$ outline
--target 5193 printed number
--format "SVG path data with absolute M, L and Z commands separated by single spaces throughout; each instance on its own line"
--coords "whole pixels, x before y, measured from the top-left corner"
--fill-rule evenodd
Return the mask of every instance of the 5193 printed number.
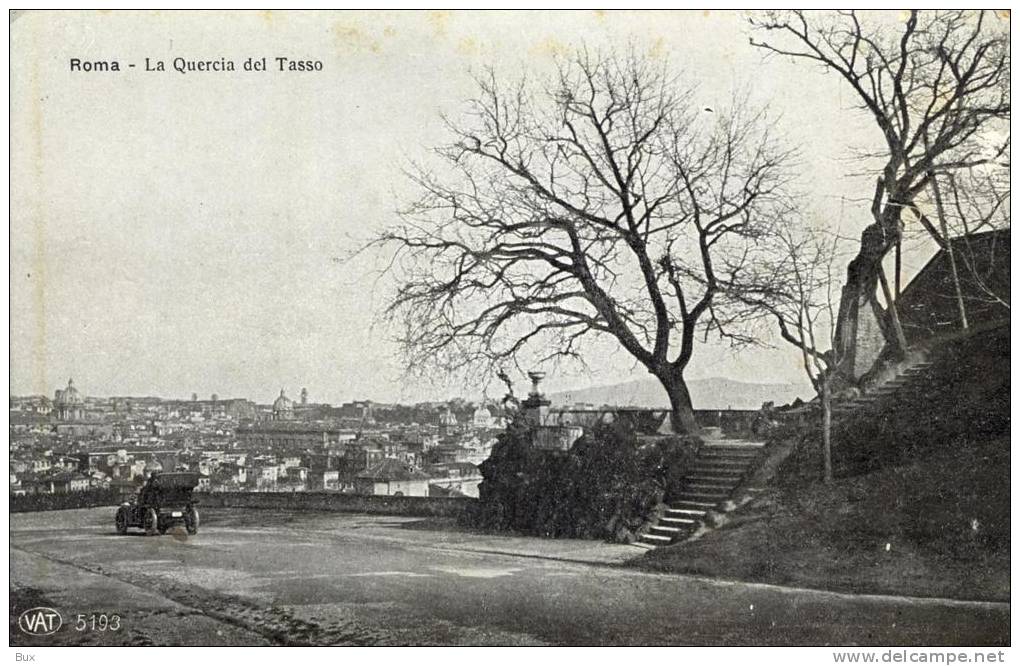
M 75 629 L 80 632 L 89 631 L 98 631 L 102 632 L 111 631 L 118 631 L 121 627 L 121 619 L 119 615 L 115 614 L 108 615 L 106 614 L 77 614 L 75 622 Z

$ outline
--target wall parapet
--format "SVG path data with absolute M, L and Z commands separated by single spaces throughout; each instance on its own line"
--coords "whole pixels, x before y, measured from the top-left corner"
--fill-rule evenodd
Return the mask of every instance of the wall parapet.
M 216 507 L 266 509 L 281 509 L 299 511 L 327 511 L 419 517 L 459 517 L 476 504 L 478 499 L 468 497 L 430 497 L 367 495 L 321 492 L 212 492 L 195 494 L 201 506 Z

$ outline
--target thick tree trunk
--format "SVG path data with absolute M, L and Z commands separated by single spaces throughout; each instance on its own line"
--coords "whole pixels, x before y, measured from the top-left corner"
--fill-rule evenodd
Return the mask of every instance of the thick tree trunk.
M 848 377 L 855 377 L 861 373 L 855 373 L 859 311 L 861 306 L 871 306 L 876 300 L 882 260 L 898 239 L 899 212 L 889 212 L 881 215 L 881 223 L 873 223 L 862 231 L 859 252 L 847 266 L 847 279 L 842 291 L 836 326 L 834 346 L 841 364 L 840 370 Z M 905 352 L 904 338 L 896 333 L 902 331 L 894 298 L 887 301 L 889 319 L 892 324 L 885 329 L 886 342 L 896 346 L 901 353 Z
M 905 351 L 907 347 L 905 335 L 899 318 L 895 299 L 893 297 L 888 284 L 883 267 L 879 264 L 878 273 L 879 280 L 887 306 L 888 325 L 892 330 L 898 349 Z
M 657 376 L 665 389 L 670 400 L 672 425 L 673 431 L 678 434 L 698 434 L 699 428 L 696 420 L 690 395 L 681 371 L 667 371 Z

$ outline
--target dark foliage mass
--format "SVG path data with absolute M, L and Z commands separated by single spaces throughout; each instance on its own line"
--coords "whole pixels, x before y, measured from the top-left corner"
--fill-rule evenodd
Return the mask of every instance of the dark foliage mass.
M 837 477 L 848 477 L 895 465 L 906 464 L 968 440 L 980 441 L 1010 435 L 1009 325 L 1003 325 L 933 345 L 929 358 L 933 364 L 921 388 L 911 392 L 902 392 L 879 409 L 849 416 L 836 423 L 833 432 L 833 463 Z M 784 483 L 796 486 L 816 476 L 819 432 L 813 425 L 797 435 L 802 441 L 779 476 Z
M 484 480 L 480 487 L 480 505 L 472 519 L 481 527 L 552 537 L 609 539 L 628 542 L 678 482 L 689 465 L 697 446 L 697 439 L 675 437 L 641 441 L 630 429 L 623 427 L 604 427 L 584 436 L 567 452 L 552 452 L 533 449 L 527 428 L 515 425 L 502 435 L 489 458 L 481 467 Z

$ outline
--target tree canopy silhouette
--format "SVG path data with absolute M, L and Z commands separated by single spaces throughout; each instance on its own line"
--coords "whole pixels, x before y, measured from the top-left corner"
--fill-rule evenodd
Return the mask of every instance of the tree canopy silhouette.
M 391 249 L 398 287 L 386 313 L 400 325 L 400 339 L 408 364 L 415 369 L 439 368 L 471 374 L 504 366 L 584 360 L 585 343 L 600 337 L 613 340 L 661 383 L 669 397 L 677 427 L 689 432 L 697 428 L 683 372 L 693 357 L 699 334 L 717 333 L 739 342 L 751 339 L 742 327 L 750 313 L 732 295 L 759 288 L 754 268 L 759 250 L 788 205 L 784 192 L 791 151 L 778 142 L 764 110 L 754 110 L 738 95 L 729 109 L 704 110 L 695 93 L 660 60 L 634 55 L 594 55 L 583 51 L 560 63 L 552 79 L 504 81 L 491 70 L 475 77 L 477 92 L 462 115 L 445 119 L 452 139 L 435 150 L 436 161 L 409 170 L 421 196 L 401 212 L 401 220 L 373 241 Z

